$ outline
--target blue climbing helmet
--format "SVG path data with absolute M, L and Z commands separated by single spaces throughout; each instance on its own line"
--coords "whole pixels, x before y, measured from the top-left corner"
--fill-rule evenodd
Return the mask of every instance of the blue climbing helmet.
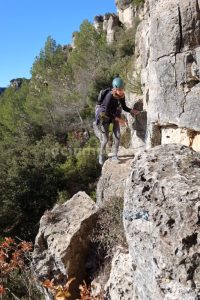
M 119 77 L 117 77 L 113 79 L 112 84 L 113 88 L 124 88 L 124 84 L 122 79 Z

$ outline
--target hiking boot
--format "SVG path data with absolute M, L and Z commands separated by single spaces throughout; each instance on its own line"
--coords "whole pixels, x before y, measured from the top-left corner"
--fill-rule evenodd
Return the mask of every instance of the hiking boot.
M 105 159 L 104 155 L 101 155 L 100 153 L 99 158 L 99 164 L 102 165 L 104 164 L 105 160 Z
M 112 161 L 116 163 L 119 163 L 120 161 L 116 155 L 112 157 Z

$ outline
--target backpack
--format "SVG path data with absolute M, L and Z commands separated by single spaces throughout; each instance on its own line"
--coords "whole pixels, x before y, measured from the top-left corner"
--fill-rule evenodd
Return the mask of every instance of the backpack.
M 100 92 L 97 99 L 97 104 L 100 105 L 101 105 L 103 101 L 106 96 L 111 90 L 110 88 L 106 88 L 106 89 L 100 91 Z
M 101 90 L 99 94 L 97 99 L 97 103 L 95 107 L 95 124 L 98 125 L 100 124 L 100 121 L 101 117 L 100 117 L 102 110 L 101 105 L 106 96 L 111 90 L 110 88 L 106 88 L 106 89 Z

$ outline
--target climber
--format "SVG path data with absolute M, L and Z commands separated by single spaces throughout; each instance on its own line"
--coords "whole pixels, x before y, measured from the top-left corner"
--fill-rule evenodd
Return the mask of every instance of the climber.
M 138 115 L 139 111 L 135 109 L 131 109 L 127 107 L 125 101 L 124 84 L 122 79 L 117 75 L 112 82 L 112 89 L 106 93 L 105 97 L 99 105 L 97 111 L 96 116 L 99 116 L 101 133 L 100 140 L 99 165 L 103 165 L 105 158 L 105 151 L 106 145 L 108 141 L 109 135 L 109 126 L 112 122 L 113 126 L 114 142 L 114 154 L 112 160 L 119 163 L 118 155 L 117 157 L 120 139 L 120 125 L 127 125 L 125 121 L 121 117 L 121 107 L 125 111 L 133 115 Z

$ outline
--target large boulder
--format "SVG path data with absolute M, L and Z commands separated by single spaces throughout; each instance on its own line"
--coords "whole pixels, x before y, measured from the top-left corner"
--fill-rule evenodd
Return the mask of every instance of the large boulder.
M 199 299 L 200 291 L 200 205 L 200 155 L 187 147 L 179 145 L 171 144 L 172 145 L 158 146 L 148 151 L 146 150 L 137 156 L 132 164 L 132 171 L 126 183 L 124 211 L 124 221 L 125 229 L 130 255 L 135 266 L 134 277 L 134 283 L 136 295 L 136 299 L 143 300 L 150 299 L 148 300 L 179 299 L 186 300 Z
M 88 260 L 91 255 L 91 251 L 89 237 L 95 225 L 98 209 L 95 203 L 88 195 L 83 192 L 79 192 L 64 204 L 55 206 L 52 210 L 45 213 L 41 219 L 39 231 L 35 241 L 33 257 L 33 263 L 35 274 L 40 281 L 44 281 L 46 279 L 55 279 L 56 282 L 61 284 L 65 282 L 67 278 L 75 277 L 76 279 L 71 285 L 72 299 L 78 298 L 78 285 L 84 281 L 82 280 L 87 280 L 92 268 L 96 268 L 92 264 L 91 260 Z M 46 299 L 51 299 L 51 295 L 46 294 Z
M 119 154 L 120 163 L 113 162 L 112 159 L 108 159 L 104 164 L 102 170 L 102 174 L 98 182 L 97 187 L 97 204 L 100 206 L 106 202 L 107 201 L 109 202 L 111 199 L 116 198 L 123 198 L 124 196 L 125 183 L 128 176 L 131 170 L 130 167 L 133 160 L 133 158 L 129 154 L 129 153 L 125 151 L 127 149 L 124 149 L 124 150 L 124 154 L 122 150 L 118 153 L 123 155 L 122 158 Z M 134 153 L 130 153 L 132 156 L 134 155 L 132 154 Z

